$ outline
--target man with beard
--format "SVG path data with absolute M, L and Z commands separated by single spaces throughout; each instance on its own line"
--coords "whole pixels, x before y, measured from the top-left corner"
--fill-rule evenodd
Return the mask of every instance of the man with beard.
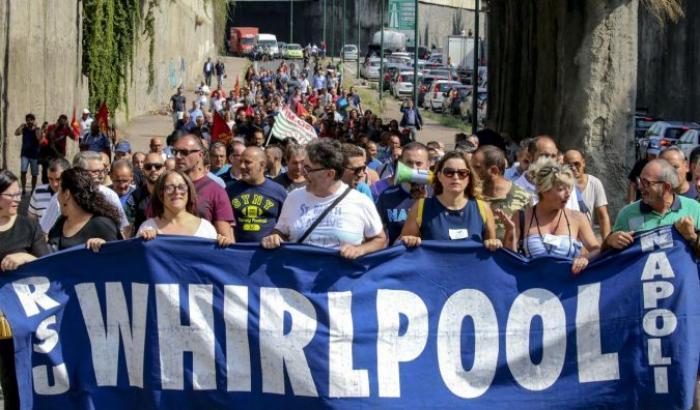
M 376 205 L 386 231 L 390 246 L 399 237 L 404 224 L 407 218 L 409 210 L 416 200 L 420 198 L 425 198 L 429 196 L 428 186 L 411 183 L 404 183 L 389 187 L 382 192 L 377 199 Z M 427 147 L 421 143 L 417 142 L 412 142 L 403 147 L 402 153 L 399 161 L 404 165 L 412 169 L 428 171 L 430 164 Z
M 367 167 L 365 151 L 361 147 L 348 143 L 343 143 L 341 148 L 344 159 L 344 171 L 341 178 L 342 182 L 362 193 L 368 197 L 371 201 L 373 199 L 371 189 L 364 181 L 367 175 L 366 172 Z
M 139 187 L 133 191 L 126 201 L 124 208 L 132 228 L 133 233 L 137 232 L 141 224 L 152 215 L 150 208 L 150 199 L 157 181 L 164 171 L 164 163 L 162 154 L 152 152 L 146 155 L 143 170 L 145 177 L 145 185 Z

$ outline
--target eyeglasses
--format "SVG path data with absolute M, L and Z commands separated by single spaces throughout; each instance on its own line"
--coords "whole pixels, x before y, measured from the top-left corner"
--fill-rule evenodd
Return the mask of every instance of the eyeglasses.
M 362 165 L 364 166 L 354 167 L 356 168 L 345 167 L 345 169 L 353 172 L 354 174 L 354 175 L 358 176 L 366 172 L 366 165 Z
M 22 195 L 20 192 L 19 192 L 12 194 L 4 193 L 0 194 L 0 195 L 8 198 L 13 201 L 21 201 Z
M 144 170 L 149 171 L 154 170 L 158 170 L 162 169 L 164 165 L 163 164 L 155 163 L 148 163 L 144 164 Z
M 305 174 L 311 174 L 309 173 L 325 170 L 329 169 L 324 167 L 318 168 L 312 168 L 308 166 L 304 166 L 303 170 Z
M 106 174 L 106 170 L 102 169 L 97 169 L 99 170 L 85 170 L 88 172 L 92 175 L 98 175 L 103 176 Z
M 179 184 L 177 185 L 165 185 L 164 188 L 164 192 L 167 194 L 172 194 L 176 191 L 180 193 L 188 193 L 188 186 L 185 184 Z
M 187 149 L 171 149 L 172 153 L 174 157 L 176 157 L 180 156 L 184 157 L 188 156 L 193 153 L 199 152 L 202 150 L 198 149 L 189 150 Z
M 456 175 L 457 175 L 459 179 L 465 179 L 470 176 L 470 171 L 467 169 L 459 169 L 447 168 L 443 168 L 441 172 L 444 176 L 448 178 L 452 178 Z
M 665 181 L 654 181 L 643 178 L 640 178 L 639 181 L 641 186 L 646 187 L 648 187 L 652 185 L 661 184 L 665 183 Z

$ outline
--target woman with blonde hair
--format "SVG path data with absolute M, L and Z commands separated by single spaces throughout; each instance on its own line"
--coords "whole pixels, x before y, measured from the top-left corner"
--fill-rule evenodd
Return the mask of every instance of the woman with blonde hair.
M 434 197 L 425 199 L 420 199 L 411 207 L 400 238 L 407 247 L 416 247 L 424 240 L 455 240 L 470 239 L 483 242 L 485 247 L 492 251 L 502 247 L 501 241 L 496 238 L 496 227 L 493 214 L 489 206 L 481 198 L 481 183 L 470 164 L 462 153 L 453 151 L 442 157 L 436 166 L 433 184 Z
M 598 254 L 600 245 L 585 214 L 567 209 L 566 204 L 573 192 L 574 176 L 570 167 L 561 165 L 550 158 L 542 157 L 529 168 L 529 179 L 535 183 L 538 202 L 531 208 L 517 212 L 509 219 L 501 210 L 495 211 L 496 216 L 502 221 L 505 227 L 505 246 L 514 251 L 519 251 L 529 257 L 556 256 L 572 259 L 572 272 L 577 275 L 587 266 L 590 260 Z M 587 252 L 585 256 L 581 255 L 584 247 Z

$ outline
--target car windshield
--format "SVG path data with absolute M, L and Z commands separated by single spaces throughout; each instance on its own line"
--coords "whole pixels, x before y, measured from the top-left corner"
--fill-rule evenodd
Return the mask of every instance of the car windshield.
M 413 83 L 414 77 L 412 74 L 403 74 L 401 75 L 400 76 L 400 81 L 402 82 Z
M 248 38 L 245 37 L 241 39 L 241 44 L 246 45 L 252 45 L 254 43 L 254 39 L 249 37 Z
M 258 42 L 260 43 L 259 44 L 264 47 L 266 46 L 268 47 L 272 47 L 277 46 L 277 42 L 276 42 L 272 40 L 262 40 Z
M 346 52 L 352 52 L 356 51 L 356 50 L 355 46 L 345 46 L 343 50 Z
M 301 46 L 297 44 L 290 44 L 286 46 L 287 50 L 301 50 Z

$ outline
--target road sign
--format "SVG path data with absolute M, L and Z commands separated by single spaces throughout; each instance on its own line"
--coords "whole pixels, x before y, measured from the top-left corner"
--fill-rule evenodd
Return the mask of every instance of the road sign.
M 389 0 L 388 6 L 389 14 L 389 22 L 388 27 L 392 29 L 403 30 L 415 30 L 415 0 Z

